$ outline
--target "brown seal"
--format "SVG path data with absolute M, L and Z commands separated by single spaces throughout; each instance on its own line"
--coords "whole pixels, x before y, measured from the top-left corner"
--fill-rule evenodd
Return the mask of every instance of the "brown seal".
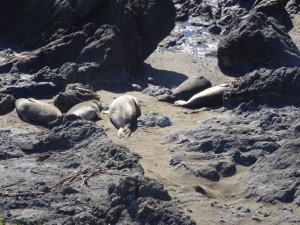
M 200 76 L 194 76 L 189 78 L 182 83 L 176 88 L 175 89 L 170 91 L 170 93 L 167 93 L 158 97 L 158 101 L 171 102 L 173 102 L 177 100 L 187 100 L 193 96 L 194 95 L 212 86 L 210 81 L 206 78 L 204 76 L 198 75 Z
M 17 99 L 15 103 L 18 114 L 22 120 L 27 121 L 40 123 L 47 124 L 57 119 L 58 116 L 62 115 L 62 114 L 59 109 L 52 105 L 43 101 L 37 100 L 33 98 L 26 99 L 24 98 L 19 98 L 21 99 Z
M 178 106 L 190 108 L 198 108 L 208 106 L 214 106 L 222 104 L 223 95 L 225 91 L 229 89 L 230 85 L 228 84 L 221 84 L 207 89 L 198 93 L 191 97 L 188 101 L 182 100 L 175 101 L 174 106 Z

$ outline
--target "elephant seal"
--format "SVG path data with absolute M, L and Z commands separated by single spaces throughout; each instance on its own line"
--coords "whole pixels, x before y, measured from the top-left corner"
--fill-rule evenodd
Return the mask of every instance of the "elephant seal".
M 45 124 L 47 124 L 57 119 L 58 116 L 62 115 L 62 114 L 59 109 L 52 105 L 43 101 L 37 100 L 33 98 L 25 99 L 26 98 L 21 98 L 16 100 L 15 104 L 19 117 L 23 120 L 27 122 L 35 122 Z
M 119 138 L 128 137 L 131 135 L 133 127 L 136 126 L 137 122 L 137 118 L 141 116 L 141 111 L 140 106 L 138 101 L 135 97 L 128 95 L 124 95 L 117 98 L 110 104 L 109 109 L 109 114 L 111 123 L 118 129 L 119 129 L 117 134 Z
M 200 76 L 194 76 L 189 78 L 182 83 L 176 88 L 175 89 L 170 91 L 170 93 L 165 94 L 158 97 L 158 101 L 171 102 L 173 102 L 177 100 L 187 100 L 193 96 L 194 95 L 212 86 L 211 82 L 206 78 L 204 76 L 198 75 Z
M 193 96 L 187 101 L 181 100 L 175 101 L 174 106 L 178 106 L 190 108 L 198 108 L 206 106 L 214 106 L 221 105 L 224 92 L 229 89 L 230 85 L 228 84 L 219 84 L 221 85 L 214 86 L 198 93 Z
M 94 99 L 93 100 L 85 101 L 77 104 L 70 109 L 66 114 L 68 115 L 72 114 L 83 118 L 87 120 L 100 119 L 101 119 L 101 113 L 100 115 L 101 108 L 101 104 L 98 100 Z

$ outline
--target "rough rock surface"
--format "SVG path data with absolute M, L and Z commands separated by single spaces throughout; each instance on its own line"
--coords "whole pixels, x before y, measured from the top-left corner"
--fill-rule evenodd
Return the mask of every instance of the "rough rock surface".
M 0 201 L 1 206 L 0 215 L 7 222 L 25 224 L 145 224 L 196 224 L 178 212 L 162 184 L 144 177 L 142 169 L 137 160 L 125 147 L 113 144 L 106 136 L 102 128 L 91 122 L 86 121 L 74 116 L 63 116 L 50 125 L 51 129 L 42 131 L 29 131 L 18 128 L 0 128 L 0 135 L 1 184 Z
M 0 9 L 0 27 L 1 31 L 0 38 L 0 47 L 5 50 L 0 52 L 0 73 L 22 73 L 31 75 L 40 72 L 40 79 L 48 71 L 41 70 L 47 65 L 53 74 L 59 75 L 59 71 L 67 67 L 71 62 L 75 64 L 72 81 L 88 83 L 93 82 L 99 83 L 110 82 L 124 82 L 130 74 L 130 70 L 145 60 L 156 48 L 159 42 L 170 33 L 174 26 L 175 14 L 175 9 L 171 0 L 162 1 L 154 0 L 140 1 L 136 0 L 132 1 L 110 1 L 104 0 L 90 1 L 61 0 L 57 1 L 22 1 L 12 0 Z M 29 82 L 28 87 L 39 85 Z M 42 79 L 37 83 L 48 82 Z
M 154 127 L 155 126 L 164 127 L 172 125 L 170 119 L 166 116 L 160 114 L 152 111 L 149 112 L 139 117 L 137 121 L 138 122 L 138 126 Z
M 289 14 L 299 14 L 300 10 L 300 1 L 298 0 L 292 0 L 290 1 L 289 1 L 286 7 L 287 10 Z
M 245 198 L 254 198 L 258 202 L 263 202 L 274 203 L 277 201 L 288 203 L 293 202 L 298 205 L 300 197 L 299 188 L 299 138 L 299 127 L 298 116 L 300 112 L 299 107 L 299 101 L 294 102 L 294 105 L 281 101 L 274 100 L 266 102 L 255 102 L 257 101 L 244 102 L 231 110 L 225 111 L 215 118 L 209 119 L 201 122 L 194 128 L 186 131 L 178 132 L 171 134 L 166 137 L 167 141 L 176 143 L 175 147 L 169 149 L 173 156 L 170 162 L 171 165 L 178 167 L 182 166 L 194 173 L 195 176 L 200 176 L 211 180 L 216 181 L 225 176 L 234 176 L 235 172 L 235 165 L 239 165 L 248 168 L 247 172 L 242 179 L 247 186 Z M 269 171 L 267 173 L 260 171 Z M 191 163 L 190 159 L 194 159 Z
M 0 115 L 5 114 L 12 110 L 15 106 L 15 98 L 13 96 L 5 94 L 1 94 L 0 92 Z
M 225 101 L 239 100 L 264 99 L 275 99 L 287 97 L 288 98 L 296 98 L 300 96 L 300 69 L 296 67 L 287 68 L 283 67 L 275 70 L 268 69 L 264 69 L 256 70 L 236 80 L 234 84 L 231 89 L 224 93 L 224 97 Z
M 257 68 L 262 68 L 262 67 L 275 69 L 284 66 L 300 66 L 300 52 L 290 37 L 277 23 L 273 18 L 267 18 L 263 13 L 254 13 L 256 14 L 251 14 L 246 17 L 236 20 L 224 33 L 219 43 L 217 56 L 219 65 L 222 71 L 237 76 L 242 75 Z
M 78 83 L 74 83 L 76 84 L 68 84 L 64 92 L 60 92 L 54 99 L 54 105 L 58 108 L 59 108 L 61 112 L 65 113 L 66 112 L 75 105 L 82 102 L 90 100 L 95 99 L 100 101 L 100 97 L 93 91 L 93 87 L 90 85 L 86 85 Z
M 293 24 L 291 19 L 286 9 L 285 8 L 287 4 L 290 0 L 256 0 L 254 4 L 252 6 L 250 13 L 254 13 L 261 12 L 266 16 L 268 17 L 272 17 L 277 20 L 278 23 L 282 25 L 287 29 L 285 30 L 290 30 L 293 28 Z

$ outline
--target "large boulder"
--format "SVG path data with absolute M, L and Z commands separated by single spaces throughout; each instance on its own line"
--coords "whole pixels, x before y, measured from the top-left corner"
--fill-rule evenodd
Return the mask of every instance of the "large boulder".
M 175 24 L 175 9 L 172 0 L 161 1 L 157 0 L 130 0 L 118 1 L 96 0 L 82 1 L 78 0 L 38 1 L 29 0 L 23 1 L 12 0 L 4 3 L 0 10 L 0 48 L 8 50 L 0 52 L 1 59 L 0 68 L 0 73 L 19 72 L 30 74 L 36 73 L 46 66 L 54 70 L 70 62 L 78 64 L 78 72 L 77 81 L 86 83 L 123 82 L 128 78 L 131 70 L 146 59 L 156 48 L 159 42 L 170 33 Z
M 288 68 L 283 67 L 275 70 L 271 69 L 262 69 L 254 71 L 238 79 L 234 84 L 229 90 L 225 92 L 224 97 L 225 101 L 237 100 L 246 101 L 256 99 L 293 98 L 300 97 L 300 70 L 298 67 Z
M 252 13 L 245 17 L 237 19 L 234 23 L 230 25 L 223 35 L 219 43 L 217 55 L 220 69 L 225 73 L 237 76 L 244 75 L 244 74 L 257 68 L 272 68 L 274 69 L 282 67 L 300 66 L 300 54 L 299 50 L 293 42 L 291 38 L 277 22 L 276 20 L 270 17 L 266 17 L 263 13 Z
M 257 12 L 261 12 L 268 17 L 272 17 L 275 19 L 288 30 L 292 29 L 293 28 L 293 24 L 289 15 L 286 9 L 285 8 L 290 0 L 256 0 L 251 9 L 250 13 Z

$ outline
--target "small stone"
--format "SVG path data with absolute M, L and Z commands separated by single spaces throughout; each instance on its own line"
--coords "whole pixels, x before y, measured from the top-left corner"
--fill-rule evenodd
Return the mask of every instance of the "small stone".
M 202 195 L 206 195 L 207 194 L 204 188 L 198 185 L 194 187 L 195 191 L 202 194 Z
M 222 30 L 219 26 L 216 25 L 212 25 L 208 27 L 208 31 L 212 34 L 220 34 Z
M 131 84 L 131 88 L 132 86 L 133 90 L 138 91 L 142 91 L 142 87 L 140 85 L 136 84 Z
M 252 218 L 254 221 L 261 222 L 261 220 L 257 217 L 253 216 Z

